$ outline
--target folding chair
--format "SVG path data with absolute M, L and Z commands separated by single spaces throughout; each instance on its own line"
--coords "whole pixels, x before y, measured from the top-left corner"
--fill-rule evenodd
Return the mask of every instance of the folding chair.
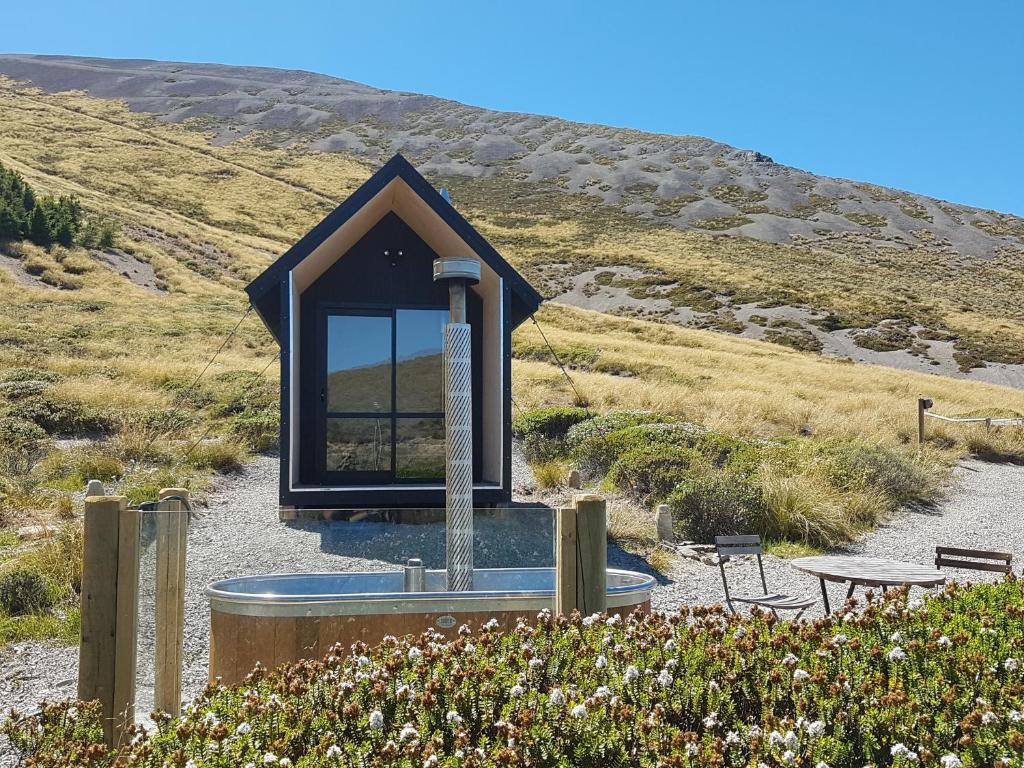
M 965 549 L 952 547 L 936 546 L 935 566 L 940 569 L 946 567 L 1011 574 L 1012 554 L 994 551 Z
M 805 610 L 816 603 L 816 598 L 796 597 L 768 592 L 763 566 L 761 538 L 757 535 L 736 535 L 734 536 L 716 536 L 715 540 L 726 602 L 731 612 L 737 613 L 733 603 L 736 602 L 768 608 L 777 616 L 777 610 L 794 610 L 799 611 L 794 618 L 798 619 Z M 764 591 L 764 595 L 732 595 L 729 589 L 724 564 L 732 555 L 756 554 L 762 587 Z

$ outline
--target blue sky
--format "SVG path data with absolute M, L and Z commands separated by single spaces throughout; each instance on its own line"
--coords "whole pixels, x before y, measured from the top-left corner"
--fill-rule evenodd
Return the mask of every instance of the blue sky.
M 231 2 L 180 0 L 161 2 L 87 2 L 7 3 L 0 19 L 0 51 L 208 61 L 308 69 L 392 89 L 428 93 L 495 109 L 531 112 L 666 133 L 701 135 L 771 155 L 774 160 L 818 173 L 874 182 L 964 203 L 1024 215 L 1024 3 L 1013 0 L 954 2 L 947 0 L 774 0 L 631 2 L 403 2 Z

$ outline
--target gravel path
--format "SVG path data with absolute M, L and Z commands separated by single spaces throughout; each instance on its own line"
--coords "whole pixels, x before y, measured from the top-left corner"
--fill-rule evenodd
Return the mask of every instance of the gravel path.
M 211 581 L 236 575 L 277 571 L 374 570 L 391 568 L 411 557 L 421 557 L 429 567 L 444 567 L 444 529 L 442 524 L 404 525 L 368 522 L 277 522 L 277 460 L 266 456 L 249 465 L 242 474 L 226 479 L 210 494 L 209 507 L 192 525 L 189 536 L 184 687 L 189 698 L 205 684 L 209 611 L 203 591 Z M 970 461 L 958 467 L 948 501 L 933 509 L 907 509 L 850 548 L 847 552 L 929 563 L 937 542 L 1011 551 L 1018 562 L 1024 562 L 1024 468 Z M 28 641 L 0 650 L 0 707 L 28 710 L 41 701 L 66 698 L 75 695 L 78 650 Z M 478 517 L 475 557 L 479 567 L 551 564 L 552 530 L 550 510 L 524 505 L 507 512 Z M 671 611 L 683 604 L 719 602 L 722 593 L 718 569 L 680 558 L 668 578 L 661 576 L 652 601 L 656 609 Z M 765 556 L 766 575 L 772 590 L 818 597 L 818 583 L 777 557 Z M 756 568 L 752 562 L 729 564 L 730 584 L 737 593 L 757 585 Z M 610 545 L 608 558 L 612 566 L 651 572 L 643 560 Z M 523 487 L 531 484 L 526 465 L 517 463 L 514 484 Z M 840 585 L 832 585 L 829 600 L 840 606 L 846 594 Z M 143 597 L 140 621 L 147 621 L 146 601 Z M 145 690 L 140 691 L 140 710 L 145 711 Z M 7 763 L 0 743 L 0 768 Z M 808 615 L 821 615 L 821 602 Z M 139 654 L 144 658 L 148 650 L 142 645 Z M 969 574 L 975 580 L 987 574 Z
M 1024 467 L 1007 464 L 994 464 L 971 460 L 962 462 L 956 470 L 946 500 L 933 508 L 906 508 L 890 520 L 837 554 L 863 555 L 927 564 L 934 562 L 934 548 L 937 544 L 1004 551 L 1013 553 L 1015 572 L 1024 566 Z M 678 605 L 721 601 L 723 593 L 719 569 L 681 558 L 671 571 L 669 583 L 662 585 L 653 597 L 654 608 L 671 611 Z M 818 603 L 804 615 L 813 617 L 824 615 L 819 583 L 814 577 L 796 570 L 785 560 L 767 554 L 763 559 L 769 591 L 817 598 Z M 755 593 L 761 587 L 753 558 L 744 558 L 745 562 L 730 563 L 727 567 L 730 589 L 734 594 Z M 973 571 L 949 571 L 950 577 L 973 581 L 992 580 L 999 575 Z M 833 608 L 843 605 L 846 597 L 846 585 L 829 584 L 829 601 Z

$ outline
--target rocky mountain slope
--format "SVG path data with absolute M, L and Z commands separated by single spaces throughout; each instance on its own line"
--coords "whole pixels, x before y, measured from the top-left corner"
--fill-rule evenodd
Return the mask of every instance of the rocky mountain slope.
M 246 145 L 297 153 L 338 153 L 371 167 L 399 151 L 437 182 L 453 186 L 459 207 L 474 209 L 494 226 L 490 233 L 550 297 L 579 306 L 715 329 L 852 359 L 1024 385 L 1024 315 L 1015 296 L 1024 288 L 1024 219 L 862 183 L 819 176 L 779 164 L 757 151 L 738 149 L 705 138 L 658 135 L 533 115 L 489 111 L 430 96 L 381 90 L 345 80 L 299 71 L 221 65 L 0 54 L 0 74 L 50 93 L 73 90 L 126 103 L 130 109 L 202 132 L 214 146 Z
M 2 55 L 0 72 L 14 79 L 27 80 L 48 91 L 83 90 L 94 96 L 125 100 L 133 110 L 149 112 L 174 123 L 197 119 L 208 124 L 218 142 L 228 142 L 255 131 L 266 132 L 280 146 L 296 140 L 298 132 L 313 150 L 349 152 L 376 161 L 400 151 L 425 171 L 438 175 L 489 176 L 504 173 L 526 182 L 553 182 L 563 191 L 584 193 L 596 201 L 676 225 L 782 243 L 851 236 L 897 244 L 926 246 L 970 256 L 989 256 L 1003 250 L 1024 251 L 1024 220 L 862 183 L 824 177 L 778 164 L 758 151 L 739 149 L 702 137 L 657 135 L 533 115 L 489 111 L 430 96 L 382 90 L 349 81 L 301 71 L 219 65 L 68 57 Z

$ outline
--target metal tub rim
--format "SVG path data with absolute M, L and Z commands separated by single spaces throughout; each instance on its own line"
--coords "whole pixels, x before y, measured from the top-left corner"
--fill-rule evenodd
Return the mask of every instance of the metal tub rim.
M 212 611 L 241 615 L 275 617 L 388 614 L 399 613 L 452 613 L 520 611 L 552 609 L 555 589 L 551 588 L 539 589 L 474 590 L 469 592 L 431 591 L 417 592 L 390 591 L 386 592 L 350 592 L 311 594 L 282 594 L 270 592 L 241 592 L 229 590 L 232 585 L 255 580 L 336 578 L 340 576 L 379 578 L 388 574 L 397 580 L 401 578 L 402 571 L 361 571 L 357 572 L 332 572 L 255 574 L 220 580 L 209 585 L 205 591 Z M 608 569 L 607 605 L 609 610 L 636 606 L 648 601 L 656 581 L 649 575 L 620 569 Z M 479 569 L 475 572 L 521 574 L 545 572 L 555 574 L 552 567 L 534 568 Z M 445 571 L 430 571 L 441 575 Z

